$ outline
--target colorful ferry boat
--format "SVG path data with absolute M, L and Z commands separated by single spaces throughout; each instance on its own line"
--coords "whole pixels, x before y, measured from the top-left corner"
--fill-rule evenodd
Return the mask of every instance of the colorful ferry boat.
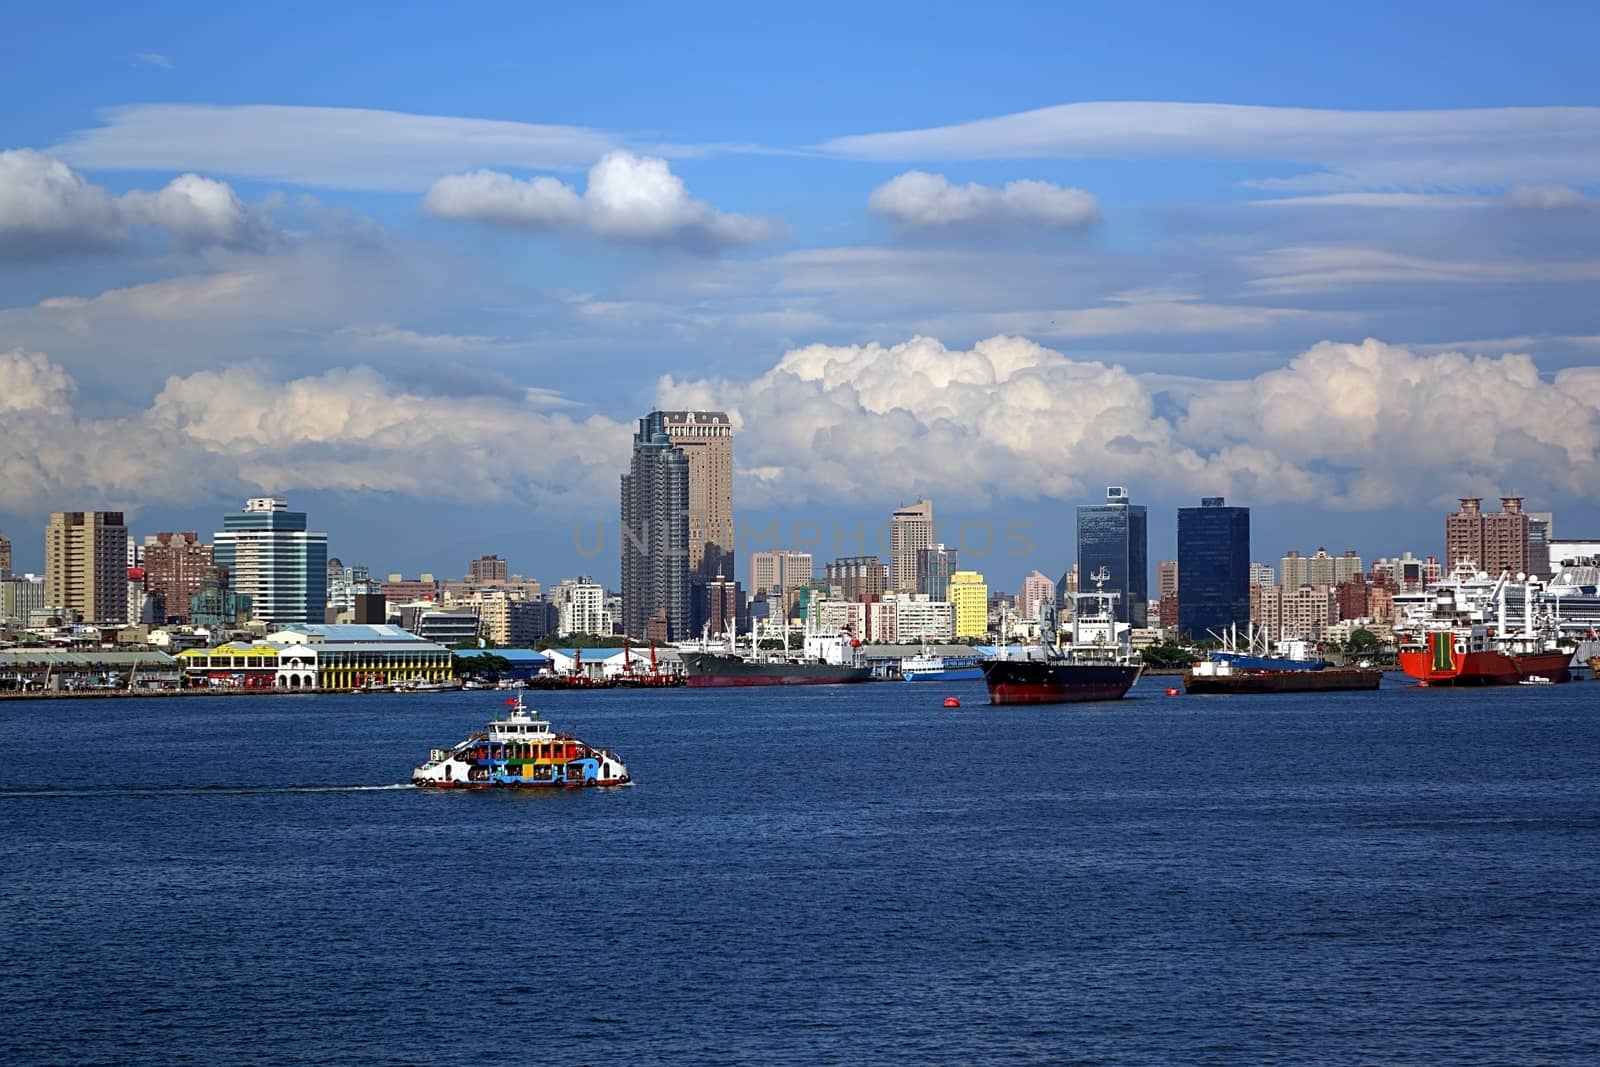
M 450 749 L 432 749 L 426 762 L 413 771 L 412 784 L 419 787 L 483 789 L 496 788 L 570 788 L 627 785 L 632 777 L 620 757 L 607 749 L 597 749 L 567 734 L 553 732 L 549 723 L 527 710 L 520 695 L 505 701 L 511 710 L 504 718 L 491 721 L 484 732 L 471 735 Z

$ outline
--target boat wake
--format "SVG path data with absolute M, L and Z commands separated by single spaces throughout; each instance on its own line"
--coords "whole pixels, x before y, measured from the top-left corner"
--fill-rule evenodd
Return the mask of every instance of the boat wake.
M 179 796 L 240 796 L 277 794 L 370 792 L 415 789 L 409 782 L 373 785 L 208 786 L 109 786 L 72 789 L 0 789 L 0 800 L 22 799 L 153 798 Z

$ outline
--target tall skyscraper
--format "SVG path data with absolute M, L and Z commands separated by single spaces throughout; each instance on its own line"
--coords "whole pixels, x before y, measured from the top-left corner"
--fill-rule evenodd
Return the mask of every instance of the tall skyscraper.
M 1158 561 L 1158 600 L 1171 596 L 1176 598 L 1178 586 L 1178 564 L 1175 560 Z
M 72 608 L 85 622 L 126 622 L 128 613 L 128 536 L 121 512 L 52 512 L 45 534 L 45 594 L 48 608 Z
M 948 600 L 948 591 L 951 577 L 958 571 L 957 550 L 941 544 L 915 549 L 916 584 L 913 592 L 927 594 L 931 600 L 939 601 Z
M 653 413 L 672 445 L 682 451 L 688 463 L 689 491 L 688 501 L 689 521 L 688 558 L 691 582 L 702 585 L 718 577 L 733 578 L 735 533 L 732 498 L 733 432 L 729 418 L 725 412 L 680 410 Z
M 890 581 L 895 592 L 917 593 L 917 550 L 932 547 L 934 534 L 933 504 L 930 500 L 923 499 L 893 510 L 890 531 Z
M 1053 608 L 1056 594 L 1055 584 L 1046 574 L 1034 569 L 1023 581 L 1017 600 L 1017 614 L 1022 620 L 1037 621 L 1043 618 L 1042 609 Z
M 1460 510 L 1446 517 L 1446 569 L 1452 572 L 1461 560 L 1470 560 L 1481 570 L 1495 576 L 1504 571 L 1514 574 L 1530 570 L 1530 516 L 1523 512 L 1521 497 L 1502 497 L 1500 513 L 1494 514 L 1483 513 L 1480 498 L 1460 498 Z
M 780 604 L 783 617 L 788 618 L 796 608 L 801 590 L 814 581 L 814 561 L 811 553 L 779 549 L 753 552 L 750 557 L 751 595 L 764 595 L 770 604 Z
M 143 548 L 143 563 L 146 592 L 156 606 L 161 622 L 188 621 L 192 597 L 201 591 L 206 570 L 214 564 L 213 546 L 199 542 L 197 532 L 163 532 L 145 537 Z
M 509 579 L 508 563 L 496 555 L 487 554 L 469 562 L 469 571 L 468 580 L 474 585 L 504 585 Z
M 10 578 L 12 563 L 12 546 L 10 540 L 0 533 L 0 579 Z
M 1145 506 L 1132 504 L 1123 486 L 1107 487 L 1105 503 L 1096 505 L 1080 505 L 1077 509 L 1078 569 L 1080 582 L 1086 582 L 1103 567 L 1110 573 L 1105 588 L 1120 594 L 1116 604 L 1117 619 L 1139 629 L 1147 626 L 1148 598 L 1147 526 Z
M 1244 629 L 1250 622 L 1250 524 L 1248 507 L 1227 507 L 1223 497 L 1204 497 L 1200 507 L 1178 508 L 1178 614 L 1180 631 L 1200 641 L 1215 633 L 1219 634 L 1235 624 Z
M 674 445 L 668 435 L 664 413 L 656 411 L 641 419 L 634 437 L 630 471 L 621 478 L 621 575 L 624 633 L 639 640 L 664 631 L 667 640 L 681 640 L 691 635 L 690 535 L 689 520 L 689 461 L 683 450 Z
M 226 569 L 232 594 L 250 599 L 252 617 L 274 627 L 295 623 L 323 624 L 326 614 L 328 547 L 326 533 L 307 531 L 307 513 L 289 511 L 286 500 L 265 497 L 248 499 L 242 511 L 224 516 L 223 530 L 215 533 L 213 553 L 216 565 Z
M 1553 570 L 1550 549 L 1553 538 L 1553 512 L 1534 512 L 1528 514 L 1528 572 L 1547 579 L 1553 576 Z M 0 565 L 0 574 L 4 571 L 3 565 Z
M 988 588 L 984 577 L 981 573 L 973 571 L 958 571 L 950 577 L 947 598 L 952 606 L 955 622 L 955 634 L 957 638 L 980 638 L 988 634 Z

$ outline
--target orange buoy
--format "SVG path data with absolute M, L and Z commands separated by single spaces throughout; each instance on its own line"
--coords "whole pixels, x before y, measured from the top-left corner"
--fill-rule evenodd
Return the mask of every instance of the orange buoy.
M 1165 695 L 1169 697 L 1177 696 L 1181 695 L 1181 690 L 1174 687 L 1170 687 L 1165 690 Z
M 959 699 L 953 696 L 951 696 L 944 699 L 944 707 L 949 708 L 959 708 L 961 705 Z

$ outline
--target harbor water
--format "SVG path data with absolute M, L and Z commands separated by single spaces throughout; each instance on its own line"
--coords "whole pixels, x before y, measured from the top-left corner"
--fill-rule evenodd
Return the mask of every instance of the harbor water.
M 1379 692 L 1227 698 L 1163 697 L 1167 679 L 1145 679 L 1124 702 L 1066 707 L 988 708 L 980 683 L 531 694 L 555 727 L 621 753 L 637 782 L 627 789 L 549 793 L 435 793 L 405 786 L 411 767 L 503 710 L 496 693 L 12 702 L 0 706 L 0 931 L 0 1062 L 49 1064 L 445 1064 L 515 1060 L 575 1063 L 1594 1063 L 1600 1055 L 1600 684 L 1427 691 L 1389 677 Z

